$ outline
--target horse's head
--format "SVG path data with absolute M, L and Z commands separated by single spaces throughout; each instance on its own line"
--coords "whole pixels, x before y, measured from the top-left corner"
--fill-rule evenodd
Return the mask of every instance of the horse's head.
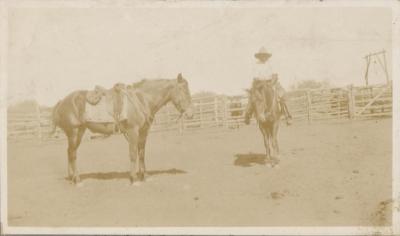
M 254 79 L 250 90 L 248 90 L 249 96 L 249 102 L 253 108 L 256 118 L 259 122 L 264 122 L 266 121 L 265 112 L 266 108 L 265 95 L 265 89 L 266 85 L 263 80 L 255 79 Z
M 254 109 L 257 120 L 261 122 L 270 121 L 277 119 L 277 94 L 276 89 L 277 77 L 273 77 L 272 79 L 266 80 L 254 79 L 253 82 L 252 87 L 249 91 L 249 95 L 250 101 Z
M 180 113 L 185 115 L 185 117 L 189 119 L 193 117 L 193 109 L 191 101 L 191 96 L 187 80 L 182 77 L 181 72 L 177 77 L 176 82 L 173 89 L 172 88 L 171 96 L 171 100 L 175 107 Z
M 125 84 L 121 83 L 117 83 L 113 86 L 113 90 L 118 93 L 127 89 L 128 86 Z
M 272 78 L 266 81 L 265 93 L 266 99 L 266 116 L 267 120 L 271 121 L 278 120 L 279 118 L 279 100 L 278 96 L 277 87 L 278 78 L 275 73 Z

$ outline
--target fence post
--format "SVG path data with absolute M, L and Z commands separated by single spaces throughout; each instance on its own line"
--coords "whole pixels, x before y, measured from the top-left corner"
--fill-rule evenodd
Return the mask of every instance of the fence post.
M 166 113 L 165 114 L 167 122 L 167 126 L 169 127 L 172 119 L 170 112 L 170 110 L 168 106 L 166 109 Z
M 39 104 L 36 104 L 35 109 L 36 113 L 37 125 L 37 132 L 38 138 L 41 143 L 42 140 L 42 134 L 41 121 L 41 117 Z
M 355 102 L 354 89 L 353 85 L 349 85 L 348 88 L 348 105 L 349 117 L 351 120 L 355 118 Z
M 182 117 L 179 122 L 179 134 L 181 134 L 182 135 L 184 131 L 184 123 L 183 119 L 185 118 Z
M 337 98 L 338 98 L 337 102 L 337 106 L 338 118 L 340 121 L 341 115 L 341 97 L 342 93 L 340 89 L 338 92 Z
M 223 122 L 224 128 L 228 128 L 229 127 L 228 122 L 229 107 L 228 106 L 228 100 L 226 96 L 223 96 L 223 106 L 224 110 L 223 113 L 224 111 Z
M 215 118 L 216 126 L 219 127 L 218 111 L 218 98 L 216 95 L 214 98 L 214 110 Z
M 200 128 L 204 127 L 203 126 L 203 106 L 202 108 L 203 104 L 202 99 L 199 99 L 199 104 L 198 102 L 199 107 L 199 111 L 200 123 Z
M 306 91 L 307 105 L 307 111 L 308 119 L 308 123 L 311 123 L 312 119 L 311 106 L 311 94 L 310 90 L 308 90 Z

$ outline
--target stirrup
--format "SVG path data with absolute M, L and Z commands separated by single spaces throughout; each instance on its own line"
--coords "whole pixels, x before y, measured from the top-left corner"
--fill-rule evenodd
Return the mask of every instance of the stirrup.
M 292 120 L 291 116 L 287 117 L 286 118 L 286 122 L 287 126 L 293 125 L 292 124 Z
M 251 121 L 250 122 L 250 118 L 246 118 L 245 116 L 244 123 L 247 125 L 249 125 Z
M 114 124 L 113 134 L 120 134 L 121 132 L 121 130 L 119 124 L 115 123 Z

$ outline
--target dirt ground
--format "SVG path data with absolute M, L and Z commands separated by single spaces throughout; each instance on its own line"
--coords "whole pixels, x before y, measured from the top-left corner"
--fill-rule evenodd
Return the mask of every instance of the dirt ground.
M 146 162 L 150 177 L 141 186 L 130 186 L 128 179 L 129 162 L 127 144 L 121 135 L 106 139 L 87 141 L 82 144 L 79 151 L 79 164 L 84 185 L 77 188 L 65 180 L 67 172 L 66 143 L 62 141 L 44 144 L 24 143 L 8 143 L 8 218 L 10 226 L 226 226 L 367 226 L 390 225 L 391 169 L 392 138 L 391 133 L 391 119 L 379 120 L 328 123 L 322 124 L 297 124 L 281 127 L 279 137 L 281 149 L 280 165 L 272 169 L 265 164 L 264 149 L 261 134 L 256 126 L 248 126 L 235 130 L 202 131 L 181 135 L 169 132 L 151 133 L 148 140 Z

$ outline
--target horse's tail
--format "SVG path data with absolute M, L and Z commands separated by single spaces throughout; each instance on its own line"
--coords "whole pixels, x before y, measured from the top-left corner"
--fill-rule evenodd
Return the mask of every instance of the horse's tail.
M 55 133 L 58 125 L 59 123 L 59 115 L 58 110 L 61 103 L 61 101 L 60 101 L 52 108 L 51 121 L 52 129 L 49 134 L 50 137 L 54 136 Z

